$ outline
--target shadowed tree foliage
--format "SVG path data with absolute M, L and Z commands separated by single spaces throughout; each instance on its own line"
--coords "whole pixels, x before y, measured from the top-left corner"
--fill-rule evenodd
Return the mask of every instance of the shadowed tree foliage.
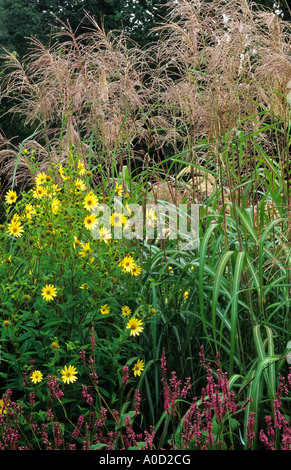
M 142 46 L 150 40 L 149 33 L 154 24 L 159 20 L 165 11 L 162 7 L 168 2 L 164 0 L 157 2 L 150 0 L 142 0 L 138 1 L 130 0 L 123 1 L 119 0 L 86 1 L 82 0 L 74 0 L 70 1 L 64 0 L 27 0 L 23 2 L 19 0 L 0 0 L 0 45 L 15 51 L 21 56 L 25 54 L 29 46 L 29 37 L 35 37 L 45 44 L 49 44 L 54 28 L 60 25 L 58 19 L 64 22 L 69 22 L 74 31 L 78 28 L 79 34 L 85 30 L 91 24 L 86 18 L 86 13 L 94 17 L 99 24 L 104 23 L 105 30 L 123 29 L 137 42 Z

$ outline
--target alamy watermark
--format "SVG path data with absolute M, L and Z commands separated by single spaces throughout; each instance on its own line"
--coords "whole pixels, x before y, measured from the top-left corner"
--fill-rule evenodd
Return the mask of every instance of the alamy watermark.
M 92 214 L 96 216 L 96 222 L 92 228 L 92 234 L 93 238 L 98 239 L 105 238 L 120 239 L 124 238 L 129 240 L 133 239 L 142 240 L 179 240 L 179 247 L 183 250 L 193 250 L 199 248 L 199 204 L 190 204 L 192 205 L 181 204 L 175 205 L 164 201 L 156 204 L 152 203 L 143 205 L 135 204 L 123 204 L 122 197 L 114 197 L 113 203 L 113 207 L 106 204 L 100 204 L 92 210 Z

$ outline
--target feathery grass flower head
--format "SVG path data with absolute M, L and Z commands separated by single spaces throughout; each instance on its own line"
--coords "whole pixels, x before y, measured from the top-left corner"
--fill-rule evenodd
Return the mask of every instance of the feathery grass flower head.
M 42 371 L 36 370 L 32 373 L 31 377 L 31 381 L 35 384 L 40 383 L 43 377 L 43 376 L 41 372 Z
M 75 367 L 71 365 L 68 366 L 70 367 L 65 366 L 64 369 L 61 370 L 62 380 L 63 382 L 68 384 L 73 383 L 77 380 L 77 378 L 76 376 L 78 373 Z
M 144 370 L 144 364 L 143 360 L 141 360 L 139 359 L 132 369 L 134 373 L 134 376 L 140 376 L 142 371 Z
M 53 286 L 55 285 L 46 285 L 42 290 L 42 297 L 47 301 L 53 300 L 56 296 L 57 294 L 57 289 Z
M 9 204 L 12 204 L 16 202 L 17 198 L 17 193 L 15 191 L 11 190 L 10 190 L 6 193 L 5 197 L 5 201 Z
M 142 332 L 144 328 L 142 327 L 143 323 L 142 321 L 134 317 L 132 317 L 128 322 L 126 326 L 127 329 L 130 329 L 130 336 L 137 336 Z

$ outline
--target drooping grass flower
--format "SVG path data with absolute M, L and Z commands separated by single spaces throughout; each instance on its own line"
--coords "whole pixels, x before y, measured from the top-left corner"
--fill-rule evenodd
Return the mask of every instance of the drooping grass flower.
M 123 316 L 127 316 L 131 314 L 132 313 L 131 309 L 127 306 L 123 306 L 122 309 L 122 314 Z
M 23 231 L 23 227 L 20 222 L 15 222 L 17 223 L 12 222 L 12 223 L 8 225 L 8 233 L 11 235 L 17 237 L 15 238 L 19 238 L 22 234 L 24 230 Z
M 42 371 L 36 370 L 32 373 L 31 377 L 31 381 L 35 384 L 40 383 L 43 377 L 43 376 L 41 372 Z
M 76 375 L 78 374 L 78 373 L 75 367 L 71 365 L 70 364 L 68 368 L 66 365 L 62 371 L 61 369 L 62 380 L 63 382 L 68 384 L 70 383 L 74 383 L 77 379 Z
M 98 203 L 98 199 L 94 193 L 92 192 L 89 193 L 89 194 L 85 196 L 83 204 L 86 210 L 90 211 L 91 210 L 96 207 L 97 207 Z
M 53 300 L 56 296 L 57 294 L 57 289 L 53 286 L 55 285 L 46 285 L 42 290 L 42 297 L 47 301 Z
M 106 304 L 105 304 L 101 306 L 100 311 L 102 315 L 109 314 L 110 312 L 110 307 Z
M 91 214 L 91 215 L 86 216 L 84 222 L 85 227 L 89 230 L 92 230 L 96 223 L 97 216 L 96 218 L 96 216 Z
M 12 203 L 16 202 L 17 198 L 17 193 L 15 192 L 16 191 L 10 190 L 6 193 L 5 198 L 5 199 L 8 204 L 14 204 Z
M 144 364 L 143 360 L 141 360 L 139 359 L 132 369 L 134 373 L 134 376 L 140 376 L 142 371 L 144 370 Z
M 140 325 L 143 325 L 142 321 L 134 317 L 132 317 L 126 326 L 127 329 L 130 329 L 130 336 L 133 335 L 133 336 L 138 335 L 142 332 L 144 328 Z

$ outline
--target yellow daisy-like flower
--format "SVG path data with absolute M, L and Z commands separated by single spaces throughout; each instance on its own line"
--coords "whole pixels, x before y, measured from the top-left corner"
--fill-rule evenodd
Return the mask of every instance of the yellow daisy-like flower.
M 62 380 L 63 382 L 68 384 L 70 383 L 74 383 L 77 379 L 76 375 L 78 374 L 78 373 L 75 367 L 71 365 L 70 364 L 68 368 L 66 365 L 62 371 L 61 369 Z
M 94 193 L 92 192 L 90 192 L 84 199 L 83 206 L 84 204 L 85 209 L 89 211 L 96 207 L 97 207 L 98 203 L 98 199 Z
M 80 256 L 83 257 L 92 253 L 92 250 L 90 246 L 90 243 L 89 242 L 85 244 L 81 243 L 82 249 L 79 253 Z
M 16 191 L 10 190 L 6 193 L 5 198 L 5 199 L 8 204 L 14 204 L 12 203 L 16 202 L 17 198 L 17 193 L 15 192 Z
M 55 341 L 51 343 L 51 346 L 53 350 L 55 350 L 59 349 L 59 344 Z
M 75 236 L 74 235 L 74 240 L 73 247 L 75 248 L 81 244 L 80 240 Z
M 130 208 L 128 203 L 126 203 L 125 206 L 128 213 L 130 216 L 132 213 L 132 209 Z
M 100 311 L 102 315 L 109 314 L 110 312 L 110 307 L 106 304 L 105 304 L 101 306 Z
M 154 225 L 154 224 L 157 219 L 156 213 L 154 209 L 152 208 L 150 209 L 146 209 L 146 218 L 150 226 Z
M 4 400 L 2 399 L 0 399 L 0 416 L 6 414 L 7 412 L 4 407 Z
M 99 231 L 100 239 L 106 243 L 108 242 L 108 240 L 112 239 L 112 236 L 109 230 L 105 228 L 100 228 Z
M 116 213 L 116 212 L 112 214 L 110 218 L 111 224 L 113 226 L 120 227 L 127 222 L 127 218 L 122 214 L 120 213 Z
M 132 271 L 136 265 L 134 260 L 132 256 L 128 255 L 119 263 L 118 267 L 119 266 L 121 266 L 123 268 L 123 272 L 132 272 Z
M 61 190 L 60 186 L 59 188 L 57 184 L 52 184 L 51 189 L 52 189 L 52 193 L 53 195 L 56 194 L 56 193 L 61 191 Z
M 55 197 L 56 198 L 53 198 L 51 205 L 52 212 L 53 214 L 57 214 L 60 208 L 60 204 L 61 204 L 60 200 Z
M 60 164 L 59 169 L 59 173 L 61 177 L 64 181 L 70 179 L 64 175 L 62 164 Z
M 53 300 L 56 296 L 57 294 L 57 289 L 53 286 L 55 285 L 46 285 L 42 290 L 42 297 L 47 301 Z
M 96 216 L 92 214 L 87 216 L 86 215 L 84 222 L 85 227 L 89 230 L 92 230 L 94 227 L 96 223 L 97 216 Z
M 80 176 L 83 176 L 85 173 L 86 172 L 84 164 L 82 161 L 79 161 L 77 167 L 79 171 Z
M 38 174 L 35 179 L 36 186 L 38 186 L 44 184 L 46 181 L 47 175 L 43 172 L 42 172 Z
M 20 219 L 20 218 L 19 214 L 15 213 L 12 218 L 11 221 L 12 225 L 13 224 L 19 223 Z
M 134 276 L 139 276 L 141 274 L 142 270 L 140 266 L 136 265 L 132 268 L 131 273 Z
M 23 231 L 23 227 L 20 222 L 13 223 L 13 221 L 8 227 L 8 233 L 11 235 L 17 237 L 15 238 L 19 238 L 22 234 L 24 230 Z
M 141 360 L 139 359 L 132 369 L 134 373 L 134 376 L 140 376 L 142 371 L 144 370 L 144 364 L 143 360 Z
M 39 381 L 40 383 L 43 377 L 43 375 L 40 370 L 35 370 L 32 374 L 30 378 L 31 378 L 31 381 L 35 384 L 39 383 Z
M 127 316 L 131 314 L 132 313 L 131 309 L 127 306 L 123 306 L 122 309 L 122 314 L 123 316 Z
M 81 289 L 87 290 L 89 288 L 87 284 L 88 283 L 84 283 L 80 286 L 80 290 Z
M 119 186 L 118 183 L 116 183 L 116 185 L 115 192 L 120 196 L 122 196 L 123 192 L 123 189 L 121 183 Z
M 36 186 L 36 187 L 33 191 L 33 196 L 37 199 L 38 199 L 42 198 L 45 194 L 45 189 L 41 186 Z
M 86 186 L 84 182 L 80 179 L 77 179 L 75 182 L 75 186 L 77 190 L 81 191 L 85 191 L 86 190 Z
M 133 336 L 138 335 L 142 332 L 144 328 L 140 325 L 143 325 L 142 321 L 134 317 L 132 317 L 126 326 L 127 329 L 130 329 L 130 336 L 133 335 Z
M 10 321 L 8 320 L 4 320 L 3 322 L 3 326 L 8 327 L 10 325 Z
M 35 210 L 31 204 L 26 204 L 25 209 L 25 214 L 27 218 L 27 219 L 31 219 L 33 214 L 35 214 Z
M 189 295 L 189 293 L 190 292 L 186 291 L 183 293 L 183 297 L 186 299 L 188 299 Z

